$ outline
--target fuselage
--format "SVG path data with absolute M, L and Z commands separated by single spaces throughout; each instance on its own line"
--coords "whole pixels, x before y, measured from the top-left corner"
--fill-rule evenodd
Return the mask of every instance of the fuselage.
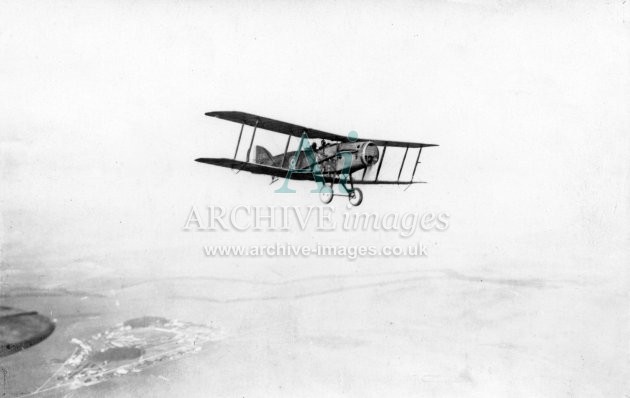
M 344 152 L 351 156 L 350 173 L 366 168 L 377 163 L 379 159 L 379 151 L 377 146 L 371 142 L 363 141 L 361 142 L 338 143 L 332 144 L 324 144 L 319 147 L 313 143 L 312 152 L 315 156 L 315 160 L 324 174 L 337 174 L 343 171 L 347 167 Z M 256 163 L 261 164 L 284 168 L 290 168 L 292 160 L 297 156 L 296 162 L 293 168 L 298 169 L 303 169 L 311 167 L 311 159 L 306 155 L 307 151 L 291 151 L 274 156 L 261 146 L 256 146 Z

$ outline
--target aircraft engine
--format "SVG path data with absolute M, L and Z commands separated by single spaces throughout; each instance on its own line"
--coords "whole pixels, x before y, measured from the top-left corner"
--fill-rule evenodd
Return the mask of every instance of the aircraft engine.
M 346 151 L 352 153 L 352 158 L 351 171 L 359 170 L 377 163 L 379 159 L 379 149 L 373 142 L 356 142 L 354 143 L 343 143 L 339 144 L 337 151 L 340 152 Z M 337 164 L 337 170 L 340 171 L 343 169 L 343 162 L 340 158 Z

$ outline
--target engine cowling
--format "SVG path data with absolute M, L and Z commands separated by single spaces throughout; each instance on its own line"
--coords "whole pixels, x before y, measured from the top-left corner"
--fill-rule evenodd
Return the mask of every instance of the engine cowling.
M 379 149 L 374 143 L 370 142 L 364 142 L 361 148 L 360 153 L 361 161 L 365 166 L 369 166 L 377 163 L 379 159 Z
M 374 143 L 367 141 L 369 142 L 343 143 L 339 144 L 337 151 L 338 153 L 343 152 L 350 152 L 352 155 L 351 171 L 359 170 L 377 163 L 379 159 L 379 149 Z M 342 171 L 344 166 L 343 160 L 339 159 L 337 163 L 337 171 Z

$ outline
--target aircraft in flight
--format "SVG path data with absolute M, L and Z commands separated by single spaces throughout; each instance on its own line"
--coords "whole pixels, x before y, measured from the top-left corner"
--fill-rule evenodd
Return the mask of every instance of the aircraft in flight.
M 240 131 L 233 158 L 199 158 L 194 160 L 201 163 L 272 176 L 272 183 L 280 178 L 286 178 L 284 187 L 275 192 L 293 192 L 287 189 L 288 180 L 310 180 L 318 183 L 320 200 L 326 204 L 330 203 L 334 196 L 347 196 L 351 205 L 358 206 L 363 202 L 363 191 L 354 185 L 379 185 L 383 184 L 404 185 L 423 183 L 414 179 L 423 148 L 439 145 L 421 143 L 384 140 L 360 139 L 353 131 L 346 136 L 334 134 L 256 115 L 237 111 L 217 111 L 205 113 L 209 116 L 241 124 Z M 263 147 L 256 145 L 253 158 L 251 154 L 256 131 L 260 129 L 286 135 L 287 139 L 283 153 L 273 154 Z M 400 163 L 397 179 L 378 179 L 386 156 L 387 148 L 404 148 L 404 155 Z M 253 130 L 244 160 L 237 159 L 245 126 L 252 126 Z M 406 164 L 413 168 L 410 179 L 400 179 Z M 297 151 L 289 149 L 293 137 L 300 139 Z M 335 192 L 334 185 L 338 183 L 340 188 Z M 416 160 L 411 163 L 407 161 L 408 157 Z M 321 140 L 319 146 L 315 140 Z

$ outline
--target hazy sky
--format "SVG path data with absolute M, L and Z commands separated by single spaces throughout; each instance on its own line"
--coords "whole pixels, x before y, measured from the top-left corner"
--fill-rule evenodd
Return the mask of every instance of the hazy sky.
M 5 385 L 21 394 L 44 382 L 73 350 L 70 343 L 133 317 L 149 315 L 220 325 L 231 338 L 205 349 L 196 358 L 157 368 L 145 377 L 122 377 L 81 394 L 152 396 L 178 391 L 181 396 L 384 396 L 620 396 L 628 392 L 628 298 L 630 251 L 630 35 L 628 1 L 338 1 L 300 2 L 270 1 L 114 1 L 2 2 L 0 17 L 0 297 L 7 305 L 34 309 L 59 321 L 50 339 L 3 362 L 11 371 Z M 436 143 L 441 146 L 424 150 L 418 178 L 429 182 L 408 188 L 367 186 L 362 206 L 347 211 L 345 198 L 335 198 L 331 205 L 336 213 L 447 212 L 451 217 L 447 232 L 423 232 L 404 240 L 395 232 L 336 231 L 247 232 L 189 232 L 182 230 L 192 206 L 321 206 L 309 183 L 292 182 L 297 194 L 276 194 L 268 178 L 197 163 L 195 157 L 232 157 L 239 126 L 203 115 L 212 110 L 240 110 L 340 134 L 355 130 L 361 137 Z M 400 245 L 422 242 L 430 249 L 428 258 L 221 258 L 205 257 L 201 246 L 223 244 L 255 245 L 270 243 Z
M 430 183 L 404 191 L 396 187 L 366 187 L 362 211 L 448 211 L 452 217 L 450 230 L 426 239 L 442 248 L 434 261 L 486 260 L 495 265 L 508 260 L 544 269 L 550 263 L 593 270 L 589 257 L 600 264 L 618 264 L 605 273 L 615 275 L 628 260 L 629 220 L 630 37 L 627 5 L 622 2 L 418 2 L 322 2 L 316 6 L 283 1 L 212 2 L 5 2 L 0 17 L 0 95 L 2 167 L 2 208 L 4 259 L 34 261 L 44 253 L 74 248 L 73 256 L 106 249 L 115 241 L 127 248 L 188 247 L 193 251 L 216 237 L 186 234 L 180 231 L 191 206 L 246 204 L 319 204 L 304 184 L 295 198 L 279 197 L 265 178 L 193 163 L 200 156 L 231 156 L 239 127 L 203 116 L 209 110 L 241 110 L 342 134 L 355 129 L 361 136 L 437 143 L 442 146 L 425 151 L 420 177 Z M 307 241 L 324 237 L 304 234 L 281 239 Z M 341 212 L 347 201 L 337 197 L 332 204 Z M 253 234 L 252 241 L 279 238 Z

